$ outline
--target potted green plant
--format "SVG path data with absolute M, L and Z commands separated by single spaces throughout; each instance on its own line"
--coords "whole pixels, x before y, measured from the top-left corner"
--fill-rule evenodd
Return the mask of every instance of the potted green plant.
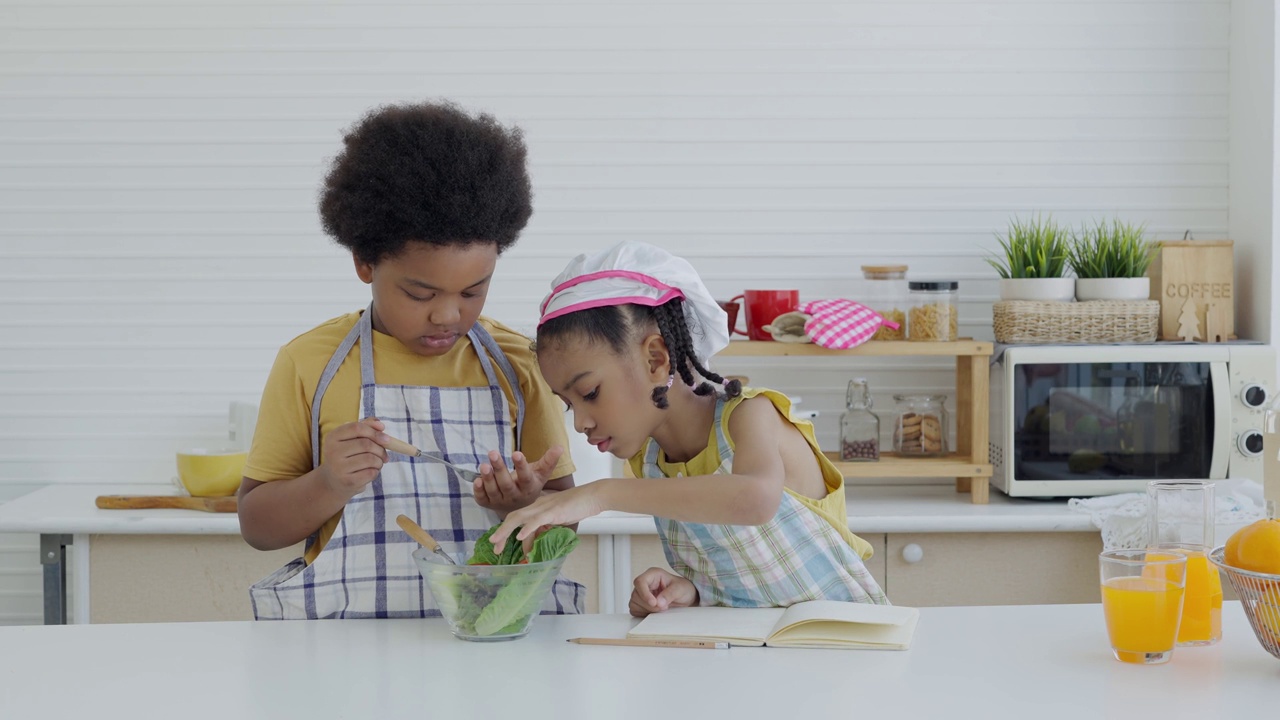
M 986 260 L 1000 275 L 1000 296 L 1002 300 L 1037 300 L 1072 301 L 1075 296 L 1074 278 L 1063 277 L 1069 249 L 1069 233 L 1050 217 L 1042 218 L 1038 215 L 1027 221 L 1012 218 L 1005 236 L 996 235 L 1004 254 L 990 257 Z
M 1156 245 L 1145 238 L 1145 226 L 1136 226 L 1118 219 L 1097 221 L 1093 226 L 1085 225 L 1073 236 L 1068 255 L 1068 261 L 1076 276 L 1076 296 L 1078 300 L 1142 300 L 1149 298 L 1149 279 L 1145 274 L 1155 255 Z

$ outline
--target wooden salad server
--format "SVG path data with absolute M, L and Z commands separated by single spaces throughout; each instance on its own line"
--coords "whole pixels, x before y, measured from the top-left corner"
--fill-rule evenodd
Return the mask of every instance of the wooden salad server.
M 421 545 L 435 554 L 444 558 L 449 564 L 457 565 L 456 561 L 440 547 L 439 543 L 427 532 L 413 520 L 405 515 L 401 514 L 396 517 L 397 524 L 409 535 Z

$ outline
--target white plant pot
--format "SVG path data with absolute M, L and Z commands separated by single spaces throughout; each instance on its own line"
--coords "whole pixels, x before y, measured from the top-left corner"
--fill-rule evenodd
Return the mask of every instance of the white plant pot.
M 1149 298 L 1150 280 L 1147 276 L 1134 278 L 1076 278 L 1075 283 L 1075 294 L 1077 299 L 1081 301 L 1098 300 L 1145 300 Z
M 1001 278 L 1000 283 L 1000 299 L 1005 300 L 1055 301 L 1069 302 L 1075 299 L 1076 287 L 1075 278 L 1028 278 L 1006 279 Z

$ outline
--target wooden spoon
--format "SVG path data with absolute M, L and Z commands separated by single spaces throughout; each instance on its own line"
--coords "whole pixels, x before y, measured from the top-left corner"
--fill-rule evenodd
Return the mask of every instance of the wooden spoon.
M 442 549 L 437 541 L 414 521 L 405 515 L 401 514 L 396 519 L 397 524 L 409 535 L 421 545 L 435 554 L 444 558 L 450 564 L 457 565 L 456 561 L 446 552 Z

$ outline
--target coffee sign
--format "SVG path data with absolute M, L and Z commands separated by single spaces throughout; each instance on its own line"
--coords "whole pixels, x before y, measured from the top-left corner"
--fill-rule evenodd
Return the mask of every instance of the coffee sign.
M 1164 295 L 1169 298 L 1188 298 L 1209 299 L 1232 298 L 1232 288 L 1231 283 L 1175 283 L 1171 282 L 1166 285 Z
M 1159 250 L 1147 273 L 1151 280 L 1151 298 L 1161 303 L 1159 337 L 1163 340 L 1191 340 L 1203 342 L 1220 342 L 1234 338 L 1234 273 L 1233 242 L 1229 240 L 1191 241 L 1158 242 Z

